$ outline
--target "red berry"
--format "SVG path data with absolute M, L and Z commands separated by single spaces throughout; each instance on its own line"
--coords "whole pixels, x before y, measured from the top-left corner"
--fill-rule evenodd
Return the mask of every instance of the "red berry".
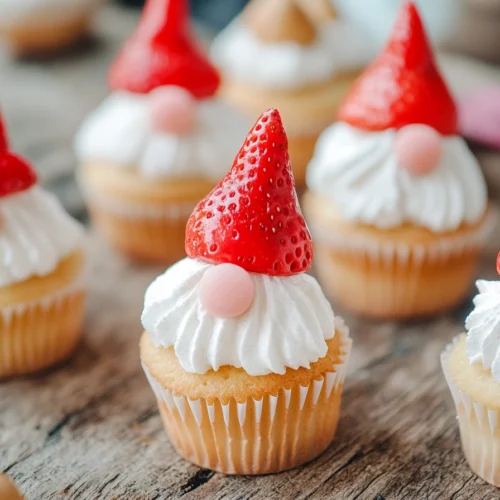
M 186 253 L 192 258 L 198 258 L 215 263 L 233 263 L 251 272 L 277 276 L 289 276 L 307 271 L 311 266 L 313 255 L 313 247 L 309 231 L 301 212 L 295 190 L 288 149 L 287 137 L 278 110 L 272 109 L 262 114 L 250 132 L 234 161 L 230 171 L 206 198 L 199 203 L 187 223 L 186 238 Z
M 175 85 L 184 88 L 200 99 L 214 96 L 219 86 L 221 77 L 195 43 L 189 29 L 189 11 L 187 0 L 148 0 L 136 30 L 127 42 L 110 69 L 109 78 L 110 87 L 114 90 L 123 90 L 134 93 L 147 93 L 156 88 L 166 85 Z
M 338 119 L 363 130 L 376 131 L 394 128 L 398 129 L 409 124 L 425 124 L 431 126 L 443 135 L 456 135 L 458 128 L 458 120 L 455 104 L 438 70 L 419 14 L 413 2 L 407 0 L 401 8 L 390 38 L 384 50 L 355 83 L 340 109 Z
M 497 256 L 496 269 L 497 267 L 497 272 L 500 276 L 500 251 L 499 254 Z
M 26 190 L 33 186 L 37 181 L 37 176 L 35 172 L 26 160 L 19 156 L 3 150 L 0 154 L 0 197 L 7 196 L 22 191 Z

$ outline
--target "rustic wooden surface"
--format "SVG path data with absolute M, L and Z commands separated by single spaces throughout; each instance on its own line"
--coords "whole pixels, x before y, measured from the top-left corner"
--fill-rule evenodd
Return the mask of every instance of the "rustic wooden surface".
M 139 318 L 145 286 L 163 269 L 133 265 L 112 252 L 92 233 L 88 242 L 91 264 L 90 293 L 84 338 L 73 358 L 59 369 L 41 375 L 0 383 L 0 470 L 11 475 L 28 499 L 219 499 L 439 499 L 499 499 L 500 492 L 476 477 L 469 469 L 462 454 L 452 401 L 439 366 L 439 353 L 451 338 L 462 331 L 464 318 L 471 308 L 470 300 L 456 310 L 433 320 L 399 324 L 361 320 L 336 309 L 350 324 L 355 343 L 344 393 L 342 416 L 337 436 L 329 450 L 313 463 L 282 474 L 260 477 L 229 477 L 195 467 L 177 456 L 164 434 L 154 398 L 138 362 Z M 83 204 L 73 184 L 71 138 L 82 117 L 106 95 L 105 74 L 109 62 L 134 23 L 134 15 L 109 8 L 104 10 L 97 28 L 102 37 L 76 53 L 56 61 L 15 63 L 0 57 L 0 85 L 3 108 L 9 122 L 13 144 L 40 167 L 43 181 L 61 195 L 72 212 L 84 217 Z M 500 241 L 497 235 L 485 253 L 480 275 L 493 278 L 495 257 Z

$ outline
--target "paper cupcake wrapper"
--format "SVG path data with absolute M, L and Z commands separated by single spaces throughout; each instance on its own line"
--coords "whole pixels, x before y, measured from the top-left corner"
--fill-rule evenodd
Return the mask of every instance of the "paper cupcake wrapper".
M 151 374 L 143 363 L 143 369 L 157 399 L 164 424 L 171 441 L 181 455 L 188 460 L 200 466 L 229 474 L 261 474 L 277 472 L 298 466 L 317 457 L 330 445 L 336 430 L 339 414 L 342 389 L 352 343 L 346 330 L 338 333 L 344 337 L 339 363 L 334 365 L 335 371 L 328 372 L 306 386 L 296 385 L 282 389 L 276 394 L 266 394 L 260 399 L 249 398 L 242 402 L 232 398 L 226 401 L 218 399 L 209 401 L 202 398 L 194 400 L 166 389 Z
M 69 285 L 41 299 L 14 304 L 1 310 L 0 335 L 0 377 L 4 377 L 34 372 L 47 367 L 64 359 L 72 350 L 80 338 L 83 317 L 85 297 L 84 274 Z
M 132 202 L 128 203 L 110 196 L 101 194 L 87 184 L 83 180 L 79 179 L 79 186 L 88 204 L 96 207 L 101 210 L 122 218 L 134 220 L 148 219 L 158 221 L 164 220 L 171 221 L 179 221 L 188 219 L 198 202 L 192 201 L 181 203 L 166 203 L 162 205 Z
M 440 356 L 442 368 L 456 408 L 463 450 L 471 469 L 484 480 L 500 488 L 500 411 L 492 409 L 474 399 L 464 392 L 453 382 L 448 366 L 450 354 L 461 336 L 457 336 L 445 349 Z
M 315 241 L 340 252 L 368 255 L 372 261 L 389 264 L 396 262 L 402 265 L 410 264 L 417 267 L 426 259 L 430 262 L 438 262 L 442 260 L 448 260 L 451 256 L 456 256 L 483 245 L 495 224 L 496 215 L 491 211 L 483 223 L 474 231 L 466 235 L 444 235 L 435 242 L 427 245 L 410 245 L 403 243 L 396 244 L 389 241 L 377 241 L 372 238 L 354 235 L 344 236 L 337 232 L 331 231 L 309 221 L 310 228 Z

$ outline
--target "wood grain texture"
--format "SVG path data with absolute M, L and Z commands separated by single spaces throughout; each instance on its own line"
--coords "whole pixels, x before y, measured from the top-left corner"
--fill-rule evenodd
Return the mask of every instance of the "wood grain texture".
M 142 500 L 186 498 L 193 499 L 367 499 L 371 500 L 414 499 L 496 499 L 500 493 L 471 473 L 462 454 L 452 401 L 439 366 L 439 354 L 447 342 L 463 330 L 463 320 L 471 308 L 470 299 L 460 308 L 433 320 L 397 324 L 362 320 L 336 309 L 350 325 L 355 343 L 345 390 L 340 426 L 334 444 L 313 463 L 282 474 L 260 477 L 228 477 L 198 468 L 182 460 L 171 447 L 164 433 L 154 398 L 140 367 L 137 346 L 141 329 L 139 319 L 145 287 L 163 269 L 133 265 L 111 252 L 93 233 L 88 242 L 91 263 L 90 292 L 84 338 L 72 359 L 60 368 L 40 375 L 0 383 L 0 471 L 8 473 L 16 482 L 28 499 L 123 499 Z M 75 54 L 53 61 L 16 63 L 0 56 L 0 89 L 14 147 L 31 158 L 41 170 L 43 182 L 58 192 L 75 214 L 84 215 L 83 203 L 74 185 L 71 139 L 80 121 L 106 94 L 105 76 L 108 64 L 134 23 L 135 14 L 106 7 L 98 22 L 99 39 Z M 497 230 L 483 260 L 481 276 L 493 278 L 495 257 L 500 242 Z

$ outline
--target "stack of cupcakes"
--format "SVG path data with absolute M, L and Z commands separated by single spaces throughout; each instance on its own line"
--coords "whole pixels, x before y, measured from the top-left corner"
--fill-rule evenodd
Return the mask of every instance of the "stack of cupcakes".
M 113 92 L 99 108 L 86 120 L 76 138 L 76 151 L 81 164 L 80 171 L 81 184 L 94 222 L 108 240 L 126 254 L 140 259 L 172 262 L 184 256 L 184 232 L 187 219 L 197 202 L 210 191 L 224 172 L 224 167 L 236 153 L 240 140 L 249 126 L 245 120 L 215 97 L 219 84 L 219 75 L 196 46 L 190 33 L 187 0 L 148 0 L 137 28 L 111 68 L 109 79 Z
M 232 474 L 258 474 L 282 471 L 313 459 L 331 443 L 337 426 L 341 396 L 351 342 L 342 320 L 335 317 L 316 280 L 304 273 L 310 269 L 313 256 L 312 242 L 297 200 L 288 152 L 287 139 L 278 111 L 270 110 L 262 115 L 248 135 L 229 172 L 210 194 L 198 204 L 188 222 L 186 241 L 187 258 L 176 264 L 155 280 L 147 290 L 142 321 L 146 330 L 141 340 L 141 357 L 145 372 L 156 395 L 164 423 L 171 441 L 182 456 L 200 466 Z

